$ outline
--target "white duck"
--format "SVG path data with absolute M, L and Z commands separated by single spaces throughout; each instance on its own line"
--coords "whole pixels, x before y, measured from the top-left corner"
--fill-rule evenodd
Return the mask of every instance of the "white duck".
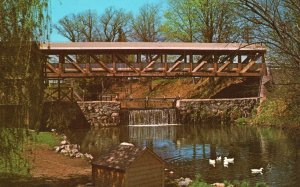
M 225 168 L 228 168 L 228 164 L 229 164 L 227 160 L 224 160 L 223 165 Z
M 215 167 L 216 160 L 209 159 L 209 164 L 214 166 L 212 167 Z
M 222 157 L 220 156 L 216 158 L 216 161 L 221 161 L 222 159 Z
M 263 168 L 259 168 L 261 169 L 251 169 L 251 172 L 254 173 L 261 173 L 262 175 L 262 172 Z
M 234 158 L 230 158 L 224 157 L 224 161 L 227 161 L 229 163 L 234 163 Z

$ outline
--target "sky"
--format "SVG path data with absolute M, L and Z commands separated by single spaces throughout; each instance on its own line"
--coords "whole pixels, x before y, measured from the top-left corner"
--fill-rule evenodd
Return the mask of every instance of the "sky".
M 89 9 L 92 10 L 96 11 L 99 15 L 103 14 L 104 10 L 109 7 L 114 7 L 118 9 L 121 8 L 125 10 L 126 11 L 130 11 L 134 14 L 138 12 L 139 8 L 144 4 L 149 3 L 153 3 L 158 4 L 162 6 L 166 6 L 167 2 L 167 0 L 51 0 L 51 4 L 50 7 L 51 9 L 52 25 L 57 24 L 60 19 L 67 15 L 74 13 L 79 13 Z M 68 41 L 67 39 L 57 33 L 57 32 L 53 27 L 52 31 L 51 38 L 50 37 L 51 42 L 63 42 Z

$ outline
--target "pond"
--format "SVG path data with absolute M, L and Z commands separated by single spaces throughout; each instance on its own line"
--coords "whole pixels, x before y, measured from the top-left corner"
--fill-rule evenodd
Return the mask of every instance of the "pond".
M 250 127 L 227 126 L 207 124 L 194 124 L 192 125 L 185 124 L 181 125 L 151 126 L 125 126 L 93 129 L 85 131 L 78 131 L 72 132 L 69 136 L 72 142 L 80 144 L 83 152 L 90 152 L 96 157 L 110 148 L 122 142 L 129 142 L 141 146 L 147 146 L 153 150 L 166 161 L 166 168 L 174 171 L 174 175 L 178 176 L 194 178 L 196 174 L 200 174 L 204 180 L 210 183 L 219 182 L 226 180 L 246 180 L 253 184 L 261 181 L 265 182 L 271 186 L 297 186 L 300 182 L 299 176 L 300 166 L 299 154 L 300 150 L 299 143 L 283 131 L 278 129 Z M 234 163 L 224 167 L 223 162 L 216 163 L 215 167 L 209 164 L 209 158 L 214 159 L 218 156 L 234 158 Z M 252 174 L 250 169 L 264 167 L 263 174 Z

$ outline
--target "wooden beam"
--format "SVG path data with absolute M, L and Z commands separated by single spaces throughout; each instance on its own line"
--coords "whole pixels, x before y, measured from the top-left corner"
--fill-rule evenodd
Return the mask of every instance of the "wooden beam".
M 83 73 L 86 73 L 77 63 L 73 62 L 70 63 L 78 70 Z
M 141 72 L 146 72 L 148 68 L 150 68 L 154 63 L 155 65 L 155 61 L 153 61 L 149 63 Z
M 117 68 L 116 63 L 115 56 L 113 53 L 111 56 L 113 64 L 113 72 L 116 73 L 117 72 Z
M 192 72 L 194 72 L 192 73 L 196 72 L 204 66 L 207 62 L 208 61 L 202 61 L 201 63 L 194 68 Z
M 182 62 L 183 61 L 178 61 L 170 68 L 169 68 L 168 72 L 167 70 L 168 73 L 172 71 L 179 66 Z
M 97 56 L 93 55 L 91 56 L 95 61 L 96 62 L 99 64 L 100 64 L 101 67 L 106 71 L 110 73 L 112 73 L 114 72 L 110 70 L 104 63 L 99 60 Z
M 68 55 L 66 55 L 67 60 L 70 62 L 74 62 L 74 60 Z
M 242 74 L 247 72 L 250 68 L 251 67 L 255 64 L 255 61 L 252 61 L 246 65 L 240 72 L 241 74 L 242 72 Z
M 218 70 L 217 72 L 221 72 L 232 62 L 228 61 L 222 65 Z
M 139 74 L 142 72 L 132 66 L 127 60 L 118 55 L 116 55 L 116 56 L 119 60 L 123 62 L 135 72 L 135 73 Z
M 54 73 L 58 74 L 58 72 L 55 67 L 53 67 L 51 63 L 47 62 L 46 65 L 47 68 Z

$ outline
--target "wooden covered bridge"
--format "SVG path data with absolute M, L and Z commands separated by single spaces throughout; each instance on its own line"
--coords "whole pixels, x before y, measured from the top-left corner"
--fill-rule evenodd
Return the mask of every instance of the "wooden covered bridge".
M 69 88 L 65 89 L 60 87 L 60 80 L 68 78 L 118 77 L 262 77 L 266 73 L 265 62 L 265 57 L 266 49 L 263 45 L 255 44 L 225 43 L 178 43 L 158 42 L 154 43 L 148 42 L 71 42 L 69 43 L 50 43 L 40 44 L 39 49 L 47 58 L 44 68 L 44 76 L 48 79 L 56 79 L 58 83 L 58 87 L 52 92 L 47 95 L 51 97 L 64 98 L 70 100 L 75 96 L 82 100 L 78 94 L 73 92 L 73 88 Z
M 101 77 L 202 77 L 206 76 L 245 77 L 255 76 L 260 77 L 265 73 L 265 57 L 266 50 L 265 46 L 254 44 L 224 43 L 168 43 L 158 42 L 154 43 L 136 42 L 73 42 L 71 43 L 48 43 L 39 45 L 40 51 L 49 57 L 45 67 L 44 73 L 47 78 L 78 78 Z

